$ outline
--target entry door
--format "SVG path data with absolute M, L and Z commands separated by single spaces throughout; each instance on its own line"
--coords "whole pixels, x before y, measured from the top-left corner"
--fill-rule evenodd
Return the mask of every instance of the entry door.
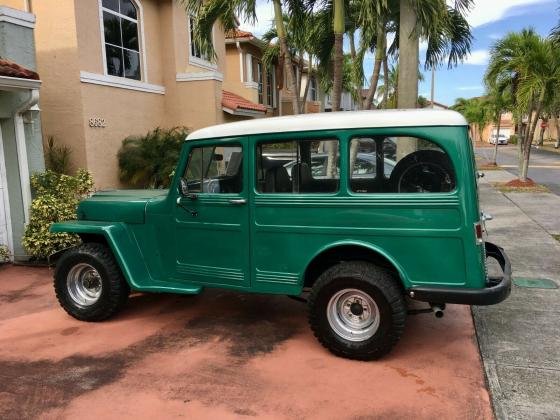
M 193 142 L 184 174 L 189 190 L 189 194 L 179 194 L 175 208 L 176 240 L 176 277 L 188 283 L 206 284 L 242 288 L 250 286 L 250 261 L 248 220 L 249 216 L 248 193 L 247 142 L 245 137 L 211 142 L 207 141 Z

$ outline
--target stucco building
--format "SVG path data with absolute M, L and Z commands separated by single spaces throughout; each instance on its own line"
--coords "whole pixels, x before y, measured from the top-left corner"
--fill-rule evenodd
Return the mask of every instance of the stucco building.
M 20 243 L 26 224 L 29 220 L 29 208 L 31 200 L 30 177 L 32 173 L 44 170 L 44 165 L 38 102 L 41 83 L 39 76 L 35 71 L 36 66 L 33 31 L 35 24 L 35 17 L 30 13 L 3 6 L 0 9 L 0 245 L 7 245 L 12 258 L 21 259 L 26 255 Z
M 226 121 L 222 105 L 222 83 L 224 79 L 225 55 L 225 42 L 223 33 L 217 24 L 212 34 L 217 58 L 213 62 L 203 55 L 191 39 L 193 20 L 174 0 L 28 0 L 23 7 L 28 7 L 37 17 L 36 30 L 37 64 L 43 83 L 40 105 L 43 110 L 43 136 L 54 136 L 58 144 L 69 146 L 72 151 L 71 160 L 74 167 L 84 167 L 92 172 L 97 188 L 119 187 L 117 152 L 124 138 L 133 134 L 143 134 L 157 127 L 185 126 L 193 129 Z

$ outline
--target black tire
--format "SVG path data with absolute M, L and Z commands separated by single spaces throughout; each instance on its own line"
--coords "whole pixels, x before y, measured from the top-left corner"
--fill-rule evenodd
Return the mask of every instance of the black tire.
M 406 156 L 399 161 L 391 173 L 390 180 L 391 187 L 393 192 L 419 192 L 423 191 L 432 192 L 447 192 L 452 191 L 455 187 L 455 178 L 453 168 L 448 156 L 443 152 L 436 150 L 421 150 L 412 153 Z
M 341 262 L 328 269 L 320 275 L 313 287 L 308 301 L 309 321 L 312 330 L 320 343 L 335 355 L 351 359 L 362 360 L 373 360 L 381 357 L 389 352 L 399 339 L 404 329 L 407 312 L 405 300 L 397 279 L 388 271 L 367 262 L 359 261 Z M 372 336 L 362 341 L 351 341 L 340 336 L 331 325 L 327 312 L 331 298 L 344 289 L 356 289 L 368 295 L 376 303 L 379 313 L 379 323 L 376 331 Z
M 130 289 L 110 249 L 105 245 L 98 243 L 85 243 L 66 251 L 57 263 L 54 276 L 54 287 L 57 298 L 63 309 L 70 315 L 79 320 L 93 322 L 102 321 L 112 316 L 122 309 L 128 299 Z M 86 306 L 80 305 L 73 298 L 67 284 L 68 274 L 79 264 L 86 264 L 94 268 L 99 275 L 101 286 L 101 293 L 96 302 Z

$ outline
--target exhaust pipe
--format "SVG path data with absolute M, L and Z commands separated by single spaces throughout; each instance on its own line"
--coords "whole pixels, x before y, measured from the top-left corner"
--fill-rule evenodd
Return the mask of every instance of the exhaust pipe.
M 431 309 L 433 312 L 436 318 L 441 318 L 444 316 L 444 312 L 445 306 L 443 305 L 431 305 Z

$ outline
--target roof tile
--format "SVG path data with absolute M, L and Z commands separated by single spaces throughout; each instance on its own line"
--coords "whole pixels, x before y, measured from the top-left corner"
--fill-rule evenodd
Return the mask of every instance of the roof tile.
M 237 29 L 233 29 L 235 30 L 230 30 L 226 32 L 226 38 L 230 39 L 243 38 L 251 38 L 255 36 L 250 32 Z
M 263 105 L 252 102 L 238 95 L 228 91 L 222 90 L 222 106 L 234 110 L 240 109 L 247 110 L 256 111 L 265 113 L 267 108 Z
M 40 80 L 38 73 L 35 72 L 17 64 L 11 61 L 0 57 L 0 76 L 20 78 L 36 80 Z

